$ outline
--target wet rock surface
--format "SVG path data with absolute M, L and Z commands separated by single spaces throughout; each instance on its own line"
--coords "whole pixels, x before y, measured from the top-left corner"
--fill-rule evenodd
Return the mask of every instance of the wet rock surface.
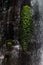
M 20 16 L 20 10 L 22 1 L 20 0 L 16 1 L 16 5 L 14 1 L 15 0 L 11 1 L 13 4 L 11 4 L 7 7 L 7 5 L 6 5 L 5 9 L 4 7 L 1 9 L 0 10 L 1 14 L 0 12 L 0 34 L 3 38 L 4 36 L 3 31 L 4 30 L 6 29 L 4 28 L 8 28 L 9 23 L 12 23 L 14 26 L 14 34 L 15 32 L 14 39 L 15 40 L 14 43 L 15 43 L 14 46 L 13 45 L 11 50 L 8 50 L 4 41 L 7 40 L 4 38 L 3 42 L 4 42 L 4 46 L 3 44 L 2 47 L 0 49 L 0 65 L 10 65 L 8 64 L 13 65 L 43 65 L 43 1 L 41 0 L 32 0 L 31 3 L 33 15 L 32 13 L 33 17 L 33 21 L 34 29 L 33 33 L 34 31 L 31 41 L 29 43 L 28 50 L 30 50 L 26 52 L 22 51 L 22 49 L 19 42 L 18 43 L 19 30 Z M 7 56 L 9 60 L 6 62 L 5 60 L 6 64 L 4 64 L 3 60 L 4 62 L 4 58 L 6 61 L 6 56 Z M 7 8 L 7 9 L 6 11 L 6 6 Z M 1 3 L 2 5 L 2 0 Z

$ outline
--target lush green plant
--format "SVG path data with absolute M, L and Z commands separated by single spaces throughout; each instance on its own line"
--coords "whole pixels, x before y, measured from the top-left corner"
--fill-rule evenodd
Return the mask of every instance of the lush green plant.
M 7 45 L 6 43 L 7 46 L 12 46 L 12 41 L 7 41 Z
M 32 20 L 31 11 L 31 7 L 27 5 L 26 5 L 22 7 L 21 13 L 21 17 L 20 28 L 20 40 L 22 47 L 24 51 L 28 51 L 27 50 L 28 43 L 31 38 L 32 28 Z

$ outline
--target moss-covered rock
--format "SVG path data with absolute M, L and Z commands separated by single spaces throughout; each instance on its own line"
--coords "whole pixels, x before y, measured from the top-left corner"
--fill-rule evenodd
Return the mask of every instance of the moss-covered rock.
M 11 40 L 10 40 L 6 42 L 6 46 L 9 46 L 7 47 L 12 46 L 12 44 L 13 44 Z
M 21 12 L 21 16 L 20 27 L 20 40 L 22 47 L 24 51 L 28 51 L 27 50 L 28 41 L 31 39 L 32 27 L 32 20 L 31 11 L 31 7 L 27 5 L 24 5 L 22 8 Z

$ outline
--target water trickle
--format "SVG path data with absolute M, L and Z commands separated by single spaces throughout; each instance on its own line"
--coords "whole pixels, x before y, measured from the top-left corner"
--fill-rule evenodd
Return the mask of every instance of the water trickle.
M 43 65 L 43 50 L 42 52 L 43 48 L 43 5 L 42 7 L 43 3 L 43 0 L 34 0 L 31 2 L 33 9 L 33 11 L 34 9 L 33 14 L 34 16 L 34 10 L 35 12 L 36 10 L 36 15 L 39 15 L 39 18 L 37 16 L 37 19 L 35 21 L 33 18 L 36 29 L 35 27 L 36 32 L 35 30 L 36 33 L 38 32 L 38 34 L 36 34 L 36 40 L 37 38 L 38 45 L 36 42 L 36 48 L 32 53 L 31 59 L 32 63 L 31 61 L 32 65 Z M 38 8 L 37 10 L 37 6 L 38 4 Z M 37 13 L 39 12 L 39 14 Z M 40 46 L 40 47 L 39 48 L 39 46 Z M 38 49 L 37 50 L 37 48 L 38 48 Z M 38 10 L 39 10 L 39 11 L 38 11 Z

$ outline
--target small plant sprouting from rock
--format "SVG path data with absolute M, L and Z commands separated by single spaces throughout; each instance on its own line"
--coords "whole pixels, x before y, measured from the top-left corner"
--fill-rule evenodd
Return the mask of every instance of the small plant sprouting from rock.
M 27 5 L 24 5 L 22 8 L 21 12 L 21 16 L 20 27 L 20 40 L 22 47 L 24 51 L 28 51 L 27 50 L 28 43 L 31 38 L 32 28 L 32 20 L 31 11 L 31 7 Z

